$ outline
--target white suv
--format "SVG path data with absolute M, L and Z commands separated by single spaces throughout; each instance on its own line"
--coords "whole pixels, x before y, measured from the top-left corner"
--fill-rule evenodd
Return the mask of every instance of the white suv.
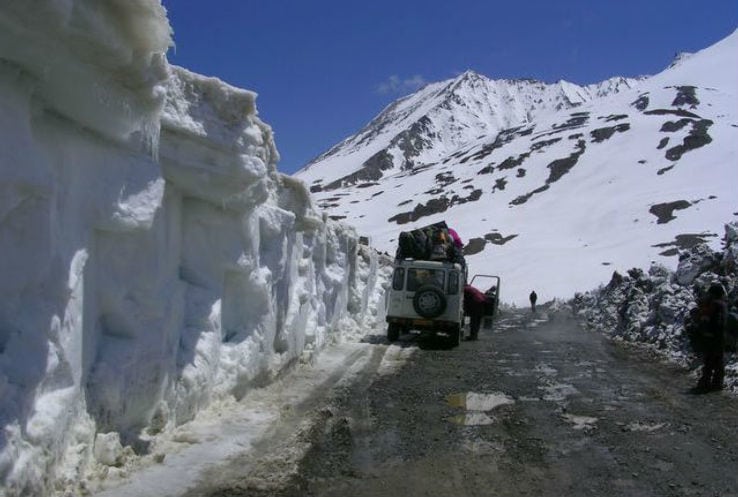
M 463 295 L 466 278 L 465 271 L 459 263 L 406 259 L 396 261 L 392 282 L 387 298 L 387 313 L 386 320 L 388 324 L 387 336 L 389 341 L 396 341 L 402 332 L 413 330 L 448 337 L 451 345 L 456 346 L 460 343 L 463 333 Z

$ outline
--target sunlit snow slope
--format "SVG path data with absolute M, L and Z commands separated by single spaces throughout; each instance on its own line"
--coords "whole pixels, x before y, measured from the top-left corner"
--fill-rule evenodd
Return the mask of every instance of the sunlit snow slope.
M 398 232 L 444 219 L 463 236 L 472 273 L 499 274 L 503 279 L 502 300 L 523 305 L 534 287 L 541 298 L 567 297 L 607 281 L 614 270 L 648 266 L 654 260 L 675 268 L 678 249 L 703 241 L 718 247 L 724 224 L 738 215 L 735 187 L 738 176 L 738 34 L 734 34 L 713 46 L 680 60 L 658 75 L 640 80 L 615 79 L 585 88 L 563 82 L 550 85 L 529 81 L 493 81 L 470 71 L 451 81 L 432 84 L 394 103 L 360 132 L 342 142 L 295 174 L 306 182 L 322 206 L 334 217 L 352 223 L 380 249 L 394 254 Z

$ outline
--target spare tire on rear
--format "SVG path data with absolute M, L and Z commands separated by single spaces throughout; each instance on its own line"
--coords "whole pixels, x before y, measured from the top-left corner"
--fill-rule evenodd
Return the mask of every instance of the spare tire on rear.
M 430 319 L 440 316 L 445 310 L 447 306 L 447 301 L 443 292 L 439 287 L 432 285 L 424 285 L 417 289 L 413 298 L 413 307 L 416 313 L 422 317 Z

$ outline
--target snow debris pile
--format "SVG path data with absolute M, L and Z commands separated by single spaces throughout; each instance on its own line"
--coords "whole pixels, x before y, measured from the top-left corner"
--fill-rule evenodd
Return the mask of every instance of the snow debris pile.
M 167 64 L 165 54 L 171 43 L 171 30 L 160 0 L 39 2 L 4 1 L 0 13 L 0 367 L 0 496 L 48 495 L 68 489 L 74 496 L 83 491 L 85 475 L 124 464 L 124 459 L 145 453 L 153 437 L 193 419 L 200 410 L 222 399 L 239 398 L 301 360 L 318 358 L 321 347 L 372 327 L 381 311 L 381 296 L 389 274 L 374 251 L 361 244 L 356 232 L 316 212 L 303 183 L 276 172 L 278 156 L 270 127 L 258 118 L 254 94 Z
M 657 264 L 652 265 L 647 273 L 638 268 L 630 269 L 625 276 L 615 272 L 607 285 L 596 290 L 582 294 L 578 293 L 570 303 L 576 315 L 584 320 L 588 328 L 606 333 L 616 340 L 647 345 L 652 350 L 674 362 L 690 368 L 699 367 L 699 363 L 690 345 L 685 329 L 689 311 L 697 305 L 697 301 L 712 283 L 720 282 L 726 290 L 729 311 L 738 312 L 738 222 L 725 225 L 724 250 L 715 252 L 704 243 L 680 253 L 676 272 Z M 734 353 L 728 356 L 725 385 L 733 391 L 738 391 L 738 359 Z

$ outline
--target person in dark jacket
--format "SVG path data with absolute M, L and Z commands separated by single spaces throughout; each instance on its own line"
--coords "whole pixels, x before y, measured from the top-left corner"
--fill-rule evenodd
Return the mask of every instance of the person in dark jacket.
M 699 332 L 702 344 L 703 365 L 700 379 L 697 386 L 694 390 L 699 393 L 711 391 L 717 391 L 722 389 L 725 372 L 724 358 L 725 342 L 725 329 L 727 317 L 727 307 L 725 301 L 725 290 L 721 284 L 715 283 L 709 287 L 706 300 L 699 307 Z
M 529 296 L 529 300 L 531 305 L 531 309 L 534 314 L 535 312 L 535 308 L 537 299 L 537 295 L 535 291 L 532 291 Z
M 464 301 L 463 305 L 465 314 L 470 317 L 470 340 L 477 340 L 482 319 L 485 313 L 486 299 L 485 295 L 478 289 L 467 283 L 464 287 Z

